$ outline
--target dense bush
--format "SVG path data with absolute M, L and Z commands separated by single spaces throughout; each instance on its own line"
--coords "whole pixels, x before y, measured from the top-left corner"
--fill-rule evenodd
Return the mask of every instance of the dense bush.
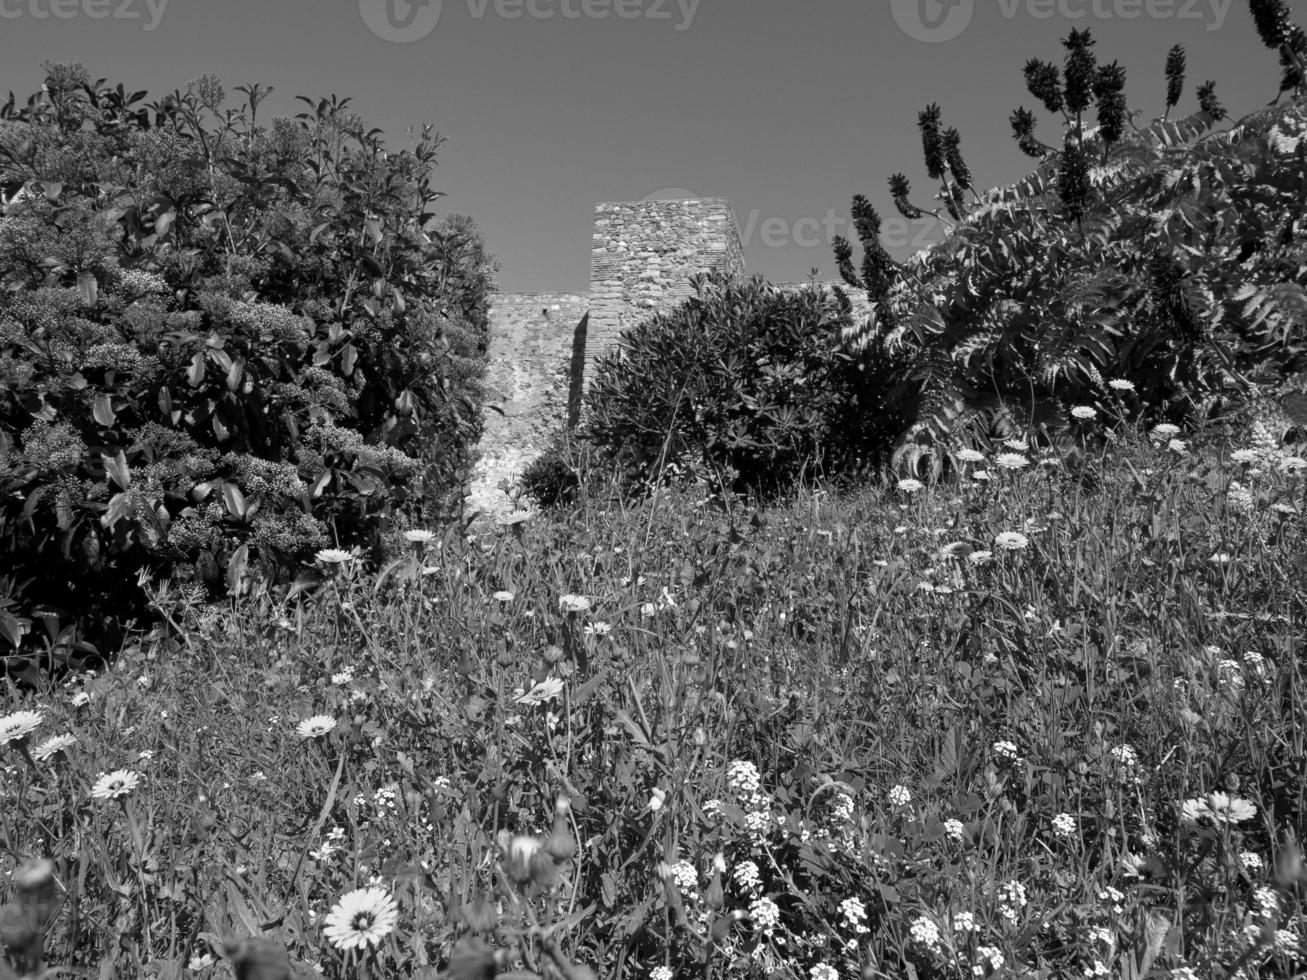
M 692 280 L 696 294 L 671 310 L 639 324 L 624 337 L 618 351 L 599 361 L 589 392 L 586 435 L 639 481 L 662 479 L 664 470 L 699 472 L 733 490 L 780 490 L 806 474 L 873 467 L 896 424 L 884 415 L 885 383 L 894 365 L 882 362 L 873 371 L 840 349 L 840 336 L 851 326 L 848 298 L 816 286 L 784 291 L 759 279 L 739 280 L 713 274 Z
M 25 103 L 0 106 L 0 550 L 6 555 L 0 592 L 0 652 L 37 647 L 27 622 L 39 617 L 58 656 L 112 642 L 141 606 L 138 574 L 202 579 L 212 590 L 242 591 L 253 572 L 283 579 L 321 547 L 374 549 L 392 523 L 436 518 L 456 506 L 480 423 L 480 384 L 486 346 L 486 294 L 493 285 L 493 265 L 468 219 L 433 220 L 431 174 L 440 140 L 426 128 L 412 149 L 391 153 L 341 99 L 310 101 L 295 118 L 257 119 L 267 88 L 239 87 L 245 104 L 227 110 L 221 84 L 207 76 L 157 102 L 89 79 L 81 66 L 48 66 L 46 84 Z
M 938 106 L 927 107 L 919 120 L 929 173 L 939 184 L 939 210 L 912 204 L 907 178 L 897 173 L 889 181 L 896 209 L 910 218 L 931 212 L 952 227 L 944 242 L 923 259 L 903 265 L 893 262 L 878 243 L 880 218 L 866 197 L 855 197 L 853 212 L 863 250 L 861 269 L 854 270 L 852 245 L 839 239 L 834 250 L 844 278 L 872 299 L 876 315 L 847 335 L 852 348 L 870 343 L 869 361 L 888 345 L 906 364 L 898 407 L 910 423 L 900 435 L 895 461 L 913 470 L 925 459 L 940 464 L 939 447 L 1039 433 L 1065 445 L 1077 437 L 1072 407 L 1101 409 L 1112 403 L 1111 381 L 1128 382 L 1148 417 L 1174 422 L 1209 417 L 1261 388 L 1274 390 L 1307 368 L 1307 242 L 1302 227 L 1307 180 L 1307 104 L 1301 100 L 1253 114 L 1229 129 L 1214 129 L 1225 116 L 1210 81 L 1198 89 L 1199 113 L 1136 128 L 1123 98 L 1124 70 L 1095 62 L 1088 31 L 1071 32 L 1064 67 L 1032 60 L 1024 70 L 1030 93 L 1066 124 L 1056 148 L 1035 138 L 1036 114 L 1023 106 L 1010 119 L 1021 150 L 1043 161 L 1036 171 L 1013 187 L 996 189 L 968 204 L 964 195 L 973 179 L 958 150 L 956 130 L 942 130 Z M 1177 103 L 1184 83 L 1183 50 L 1173 49 L 1167 60 L 1167 112 Z M 1089 126 L 1089 110 L 1096 110 L 1098 127 Z

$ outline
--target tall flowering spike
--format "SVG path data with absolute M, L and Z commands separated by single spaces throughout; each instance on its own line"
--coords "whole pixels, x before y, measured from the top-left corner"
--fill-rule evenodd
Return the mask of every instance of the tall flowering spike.
M 1280 87 L 1281 92 L 1292 90 L 1301 91 L 1304 87 L 1304 81 L 1307 76 L 1303 67 L 1307 62 L 1307 34 L 1298 25 L 1290 25 L 1287 42 L 1280 48 L 1280 61 L 1283 71 Z
M 960 147 L 960 132 L 954 127 L 950 127 L 942 133 L 942 142 L 948 166 L 957 184 L 966 191 L 972 188 L 972 174 L 961 154 Z
M 896 173 L 889 178 L 890 189 L 896 208 L 903 217 L 910 221 L 920 218 L 924 213 L 921 209 L 912 204 L 908 199 L 910 192 L 910 183 L 905 175 L 901 173 Z
M 852 215 L 859 240 L 865 250 L 879 245 L 881 229 L 881 219 L 877 212 L 865 195 L 859 194 L 853 198 Z
M 837 266 L 843 280 L 852 287 L 858 289 L 864 289 L 865 285 L 858 277 L 852 262 L 852 247 L 848 240 L 842 236 L 837 235 L 832 238 L 832 247 Z
M 1064 144 L 1058 180 L 1058 191 L 1065 216 L 1079 224 L 1085 215 L 1091 190 L 1088 161 L 1085 153 L 1079 142 L 1072 134 L 1068 134 Z
M 1090 106 L 1097 69 L 1096 60 L 1091 49 L 1095 43 L 1088 28 L 1082 31 L 1073 29 L 1070 35 L 1062 42 L 1068 51 L 1064 67 L 1065 91 L 1064 97 L 1067 109 L 1078 116 Z
M 1183 92 L 1187 63 L 1186 53 L 1184 47 L 1180 45 L 1174 45 L 1170 50 L 1167 57 L 1165 67 L 1166 87 L 1166 113 L 1169 117 L 1170 110 L 1177 105 Z
M 1034 136 L 1036 121 L 1032 112 L 1024 107 L 1019 107 L 1011 114 L 1010 121 L 1014 137 L 1020 150 L 1026 155 L 1035 158 L 1041 158 L 1048 152 L 1048 148 Z
M 1279 49 L 1287 42 L 1291 19 L 1287 4 L 1282 0 L 1249 0 L 1249 7 L 1258 35 L 1266 47 L 1273 49 Z
M 932 179 L 939 180 L 943 178 L 946 168 L 946 161 L 941 136 L 941 110 L 937 104 L 932 103 L 918 113 L 918 125 L 921 134 L 924 158 L 928 174 Z
M 1100 68 L 1095 79 L 1094 91 L 1097 102 L 1097 112 L 1103 141 L 1109 147 L 1119 141 L 1124 132 L 1128 110 L 1124 93 L 1126 77 L 1125 68 L 1114 62 Z
M 1055 114 L 1061 112 L 1064 106 L 1064 100 L 1059 69 L 1051 63 L 1032 58 L 1025 64 L 1024 73 L 1027 87 L 1032 96 L 1040 101 L 1048 111 Z
M 1210 80 L 1200 85 L 1197 92 L 1201 111 L 1212 117 L 1217 122 L 1227 118 L 1228 113 L 1221 103 L 1215 92 L 1216 83 Z

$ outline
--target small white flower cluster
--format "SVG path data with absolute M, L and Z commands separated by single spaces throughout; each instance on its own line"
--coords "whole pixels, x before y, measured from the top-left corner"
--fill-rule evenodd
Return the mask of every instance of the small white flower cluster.
M 1123 782 L 1129 782 L 1138 783 L 1142 781 L 1139 759 L 1136 750 L 1129 744 L 1114 746 L 1109 752 L 1109 756 L 1115 764 L 1117 777 Z
M 992 752 L 998 760 L 1015 767 L 1019 766 L 1023 761 L 1015 743 L 1008 740 L 1000 740 L 993 743 Z
M 1019 881 L 1011 880 L 1001 885 L 998 890 L 999 910 L 1000 915 L 1009 921 L 1015 923 L 1019 917 L 1020 912 L 1027 904 L 1026 892 L 1024 887 Z
M 959 911 L 954 914 L 952 920 L 953 931 L 966 934 L 975 932 L 977 928 L 973 912 L 968 911 Z
M 839 791 L 833 797 L 831 813 L 834 819 L 843 822 L 853 819 L 855 806 L 853 798 L 845 792 Z
M 757 864 L 749 859 L 736 865 L 732 873 L 733 879 L 742 890 L 752 893 L 758 891 L 761 886 L 760 872 Z
M 963 822 L 955 818 L 951 818 L 944 821 L 943 828 L 946 836 L 957 842 L 961 842 L 964 838 L 965 828 Z
M 1052 819 L 1052 826 L 1054 834 L 1061 839 L 1069 839 L 1075 836 L 1077 829 L 1077 822 L 1074 816 L 1068 813 L 1060 813 Z
M 887 795 L 887 799 L 891 807 L 897 809 L 901 809 L 907 806 L 911 801 L 911 794 L 909 790 L 902 785 L 895 785 L 889 791 Z
M 1000 950 L 992 946 L 978 946 L 975 951 L 972 972 L 975 977 L 984 977 L 998 974 L 1005 964 L 1005 960 Z
M 672 867 L 672 876 L 675 886 L 682 895 L 691 900 L 698 900 L 698 874 L 693 864 L 686 860 L 681 860 Z
M 749 915 L 756 927 L 769 937 L 780 921 L 780 912 L 778 906 L 768 897 L 759 897 L 752 902 L 749 907 Z
M 922 915 L 914 920 L 909 929 L 909 935 L 914 942 L 933 951 L 939 947 L 941 940 L 940 931 L 935 922 L 926 915 Z
M 1099 901 L 1108 906 L 1114 915 L 1119 916 L 1123 914 L 1125 897 L 1121 891 L 1111 886 L 1107 886 L 1097 891 L 1097 897 Z
M 856 934 L 866 934 L 869 930 L 866 923 L 867 915 L 865 907 L 862 901 L 854 896 L 843 900 L 839 907 L 845 927 Z

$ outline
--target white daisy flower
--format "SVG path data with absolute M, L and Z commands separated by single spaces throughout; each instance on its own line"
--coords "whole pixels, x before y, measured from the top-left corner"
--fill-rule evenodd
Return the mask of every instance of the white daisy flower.
M 354 560 L 354 556 L 349 552 L 339 549 L 330 548 L 319 550 L 315 555 L 315 560 L 320 563 L 331 565 L 347 563 Z
M 316 715 L 303 720 L 297 725 L 296 734 L 303 740 L 323 737 L 336 727 L 337 722 L 334 717 L 327 715 Z
M 536 705 L 559 697 L 563 691 L 564 685 L 562 680 L 553 677 L 549 677 L 534 686 L 528 691 L 516 699 L 517 703 L 528 705 Z
M 412 529 L 404 532 L 404 538 L 408 543 L 419 544 L 428 544 L 436 538 L 435 532 L 424 529 Z
M 1022 469 L 1029 465 L 1029 461 L 1028 457 L 1021 453 L 1015 452 L 1001 453 L 996 457 L 995 462 L 1000 468 L 1012 470 Z
M 334 947 L 340 950 L 360 949 L 377 945 L 396 928 L 398 916 L 398 908 L 392 896 L 380 887 L 370 887 L 352 891 L 344 895 L 326 916 L 324 934 Z
M 133 771 L 120 769 L 110 773 L 101 773 L 90 792 L 92 797 L 104 800 L 122 798 L 128 796 L 137 789 L 140 779 L 139 774 Z
M 37 761 L 44 761 L 59 753 L 63 753 L 79 740 L 70 732 L 50 737 L 33 748 L 32 757 Z
M 41 712 L 31 711 L 21 711 L 0 717 L 0 745 L 11 743 L 22 744 L 41 723 L 44 717 Z
M 995 545 L 1005 550 L 1010 551 L 1021 550 L 1027 547 L 1029 542 L 1027 537 L 1019 532 L 1006 531 L 998 534 L 994 540 Z
M 577 613 L 587 611 L 592 607 L 589 598 L 581 595 L 571 594 L 565 594 L 560 597 L 559 602 L 560 610 L 569 613 Z

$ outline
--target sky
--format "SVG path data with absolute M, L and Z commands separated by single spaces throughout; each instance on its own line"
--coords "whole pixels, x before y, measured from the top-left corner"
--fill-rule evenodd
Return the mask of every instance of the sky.
M 583 292 L 588 288 L 593 213 L 596 202 L 689 197 L 726 197 L 736 212 L 750 271 L 778 281 L 836 277 L 829 236 L 850 233 L 849 200 L 865 192 L 886 219 L 886 246 L 900 259 L 940 235 L 929 219 L 911 225 L 897 218 L 885 182 L 896 171 L 910 177 L 918 204 L 931 198 L 916 127 L 917 111 L 934 101 L 962 135 L 962 151 L 981 187 L 1014 182 L 1031 167 L 1013 144 L 1007 117 L 1020 104 L 1036 110 L 1045 142 L 1059 142 L 1060 125 L 1026 92 L 1021 68 L 1029 57 L 1062 62 L 1061 40 L 1074 26 L 1093 30 L 1099 61 L 1119 61 L 1127 70 L 1127 97 L 1148 121 L 1164 112 L 1164 59 L 1172 44 L 1185 46 L 1190 73 L 1181 112 L 1196 110 L 1196 85 L 1212 78 L 1225 105 L 1235 116 L 1254 111 L 1276 95 L 1279 65 L 1258 39 L 1243 0 L 416 0 L 0 0 L 0 91 L 26 96 L 40 87 L 42 61 L 81 61 L 94 77 L 159 96 L 205 73 L 217 73 L 228 89 L 253 80 L 276 87 L 259 114 L 294 114 L 294 95 L 341 95 L 397 149 L 408 144 L 408 130 L 429 121 L 445 139 L 435 177 L 443 211 L 471 214 L 500 263 L 502 290 Z M 1307 22 L 1307 0 L 1289 0 L 1297 22 Z

